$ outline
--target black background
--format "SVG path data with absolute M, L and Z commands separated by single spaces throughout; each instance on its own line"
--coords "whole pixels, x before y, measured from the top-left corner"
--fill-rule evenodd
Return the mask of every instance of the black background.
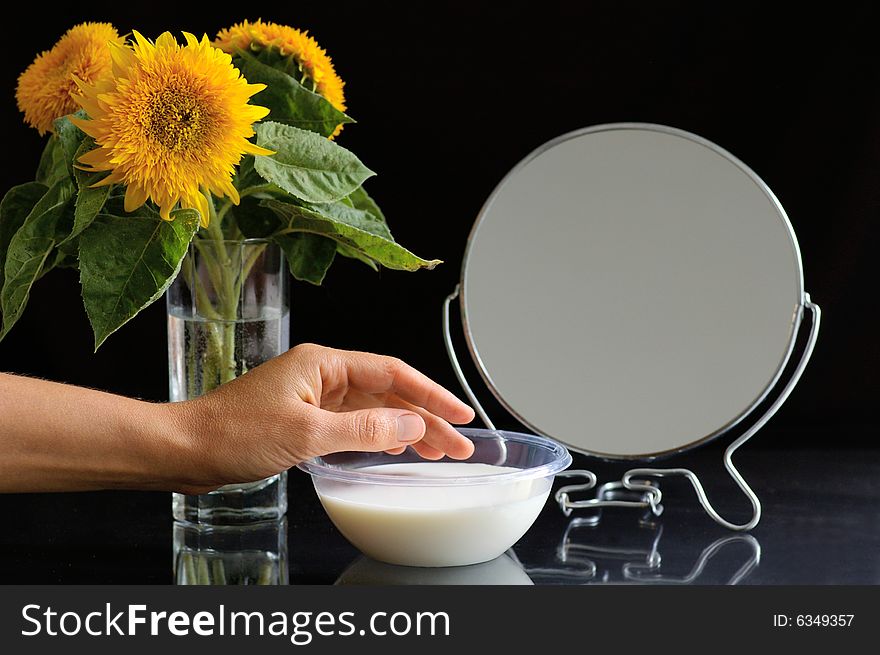
M 271 3 L 248 12 L 215 4 L 88 2 L 49 12 L 42 3 L 22 3 L 6 26 L 0 76 L 0 119 L 4 127 L 3 188 L 31 179 L 44 141 L 22 123 L 13 98 L 16 78 L 39 50 L 49 48 L 68 26 L 83 20 L 109 20 L 123 32 L 134 28 L 153 38 L 166 29 L 213 33 L 238 19 L 260 17 L 308 29 L 329 52 L 346 84 L 349 113 L 360 122 L 346 128 L 339 140 L 380 174 L 366 187 L 382 206 L 397 239 L 422 256 L 447 262 L 434 271 L 409 274 L 384 270 L 379 276 L 351 260 L 338 261 L 321 288 L 293 285 L 292 340 L 395 354 L 458 391 L 441 342 L 440 304 L 457 282 L 466 237 L 481 204 L 506 171 L 537 145 L 567 131 L 602 122 L 637 121 L 664 123 L 698 133 L 736 154 L 761 175 L 785 205 L 801 244 L 807 289 L 826 312 L 816 355 L 801 385 L 775 420 L 772 434 L 755 442 L 770 446 L 797 444 L 872 446 L 868 428 L 875 409 L 877 363 L 874 250 L 880 195 L 880 95 L 880 42 L 876 37 L 877 16 L 869 6 L 838 3 L 823 11 L 733 3 L 489 3 Z M 157 301 L 92 355 L 92 338 L 73 271 L 56 271 L 37 283 L 24 317 L 0 346 L 0 369 L 86 385 L 153 400 L 167 399 L 165 307 Z

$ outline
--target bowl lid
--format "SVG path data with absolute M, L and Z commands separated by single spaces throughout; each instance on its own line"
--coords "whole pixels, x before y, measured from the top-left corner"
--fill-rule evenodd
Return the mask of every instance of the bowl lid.
M 480 449 L 480 439 L 497 443 L 498 447 L 495 452 L 505 458 L 510 443 L 522 444 L 528 448 L 543 451 L 544 456 L 541 464 L 498 473 L 481 472 L 475 467 L 476 473 L 465 475 L 429 475 L 407 476 L 386 472 L 369 471 L 370 467 L 379 463 L 380 458 L 393 465 L 400 462 L 401 456 L 383 457 L 383 453 L 344 452 L 310 459 L 300 463 L 296 467 L 317 477 L 352 483 L 367 483 L 405 487 L 444 486 L 474 486 L 502 484 L 553 476 L 567 468 L 572 462 L 571 455 L 563 445 L 545 437 L 505 431 L 462 428 L 460 432 L 475 441 L 475 445 Z M 444 462 L 467 464 L 471 462 L 444 459 Z M 437 463 L 415 457 L 423 464 Z M 503 467 L 506 462 L 498 461 Z

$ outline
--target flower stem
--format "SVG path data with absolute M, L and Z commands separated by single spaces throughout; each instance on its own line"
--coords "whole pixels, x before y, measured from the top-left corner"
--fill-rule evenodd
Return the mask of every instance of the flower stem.
M 208 225 L 193 243 L 184 269 L 184 275 L 194 297 L 196 315 L 205 321 L 202 328 L 204 340 L 201 346 L 202 356 L 187 364 L 192 367 L 188 380 L 189 387 L 187 395 L 192 397 L 206 393 L 237 376 L 236 340 L 239 298 L 241 291 L 241 244 L 226 241 L 222 226 L 221 216 L 217 213 L 212 197 L 207 193 L 209 216 Z M 200 347 L 196 344 L 192 344 L 193 351 Z

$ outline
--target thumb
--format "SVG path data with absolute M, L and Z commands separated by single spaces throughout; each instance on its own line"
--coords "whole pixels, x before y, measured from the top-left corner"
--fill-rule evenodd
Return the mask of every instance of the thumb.
M 425 435 L 426 425 L 423 418 L 414 412 L 392 408 L 372 408 L 361 410 L 337 413 L 318 409 L 323 424 L 317 432 L 321 435 L 319 447 L 325 454 L 342 451 L 378 452 L 417 442 Z

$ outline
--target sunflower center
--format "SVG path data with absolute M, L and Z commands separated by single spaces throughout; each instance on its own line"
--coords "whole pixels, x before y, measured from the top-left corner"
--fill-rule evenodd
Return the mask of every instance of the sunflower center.
M 153 98 L 147 115 L 146 130 L 149 136 L 156 142 L 169 150 L 177 152 L 191 149 L 200 143 L 206 127 L 206 113 L 200 100 L 196 95 L 184 88 L 178 87 L 168 87 Z

